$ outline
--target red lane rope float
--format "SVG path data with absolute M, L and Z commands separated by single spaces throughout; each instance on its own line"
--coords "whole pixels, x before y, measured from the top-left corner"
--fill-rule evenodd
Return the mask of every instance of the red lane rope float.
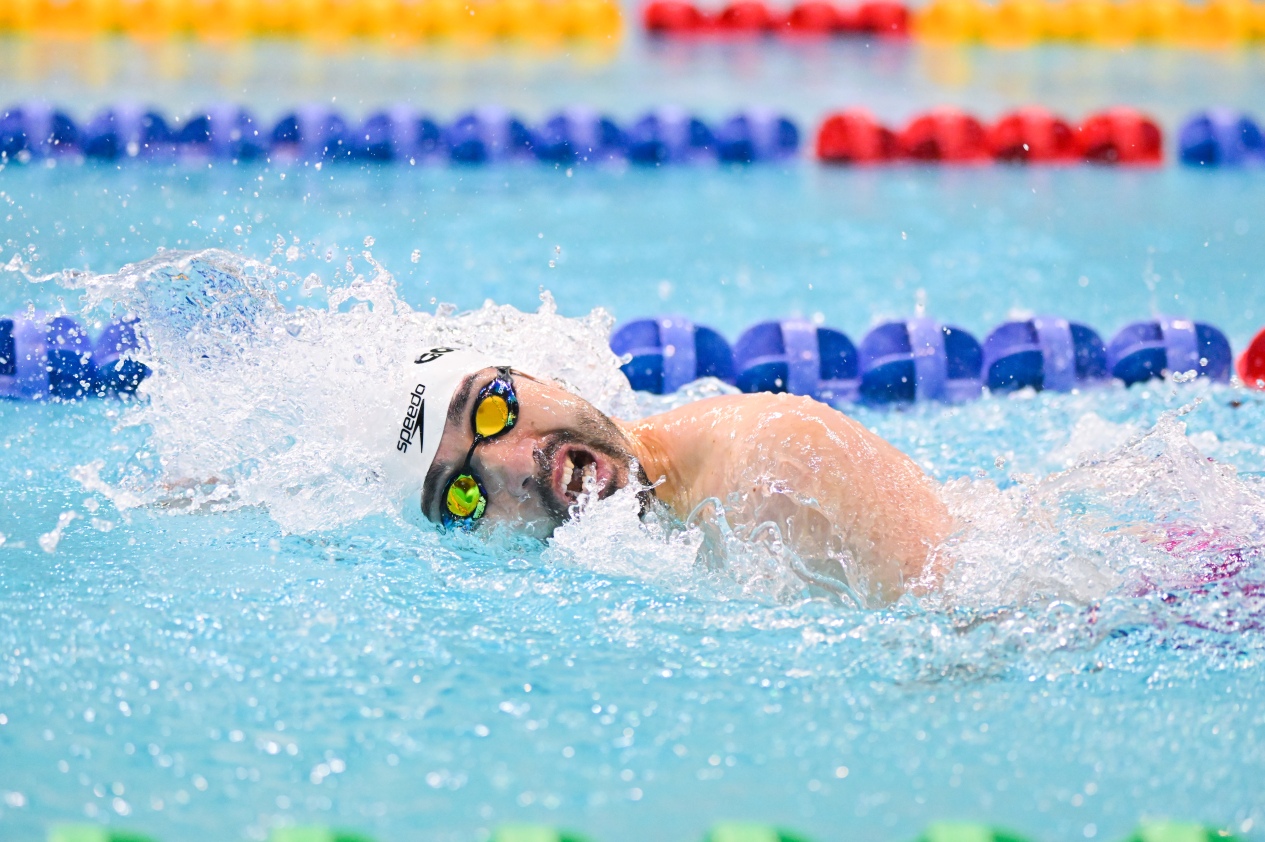
M 1244 384 L 1252 388 L 1265 389 L 1265 329 L 1262 329 L 1253 339 L 1247 348 L 1237 361 L 1236 371 L 1238 375 Z
M 1091 116 L 1081 125 L 1078 137 L 1078 145 L 1086 159 L 1097 163 L 1120 164 L 1158 164 L 1162 157 L 1162 133 L 1157 124 L 1134 110 L 1126 108 L 1116 108 Z
M 1156 121 L 1135 109 L 1120 107 L 1095 113 L 1076 125 L 1040 107 L 1023 108 L 1003 115 L 991 125 L 960 109 L 945 106 L 917 116 L 898 131 L 885 126 L 864 110 L 846 110 L 828 115 L 819 128 L 815 144 L 816 156 L 822 162 L 840 164 L 870 164 L 904 162 L 960 164 L 980 164 L 990 162 L 1029 164 L 1066 164 L 1082 162 L 1115 165 L 1158 165 L 1163 158 L 1163 134 Z
M 973 116 L 954 108 L 941 108 L 915 118 L 898 134 L 898 147 L 902 157 L 911 161 L 930 162 L 971 163 L 988 161 L 991 157 L 986 142 L 986 132 L 982 123 Z
M 818 130 L 815 148 L 817 158 L 825 162 L 867 164 L 887 162 L 897 157 L 897 141 L 894 133 L 876 120 L 867 112 L 860 110 L 851 110 L 829 115 Z
M 1042 108 L 1028 107 L 1005 115 L 988 129 L 988 145 L 993 158 L 998 161 L 1018 163 L 1040 163 L 1073 162 L 1077 160 L 1078 154 L 1074 128 L 1063 119 Z
M 894 0 L 866 0 L 857 5 L 843 6 L 820 0 L 806 0 L 784 11 L 757 0 L 736 0 L 714 12 L 703 9 L 686 0 L 651 0 L 642 9 L 643 25 L 649 34 L 657 36 L 759 36 L 779 34 L 789 36 L 859 36 L 870 35 L 893 38 L 907 38 L 910 30 L 910 12 L 907 6 Z

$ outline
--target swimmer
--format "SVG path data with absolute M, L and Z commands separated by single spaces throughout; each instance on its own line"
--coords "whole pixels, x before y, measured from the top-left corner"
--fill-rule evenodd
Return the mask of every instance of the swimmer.
M 642 489 L 643 511 L 656 502 L 682 522 L 711 498 L 721 502 L 728 522 L 736 528 L 774 522 L 787 546 L 802 559 L 833 560 L 851 570 L 867 592 L 886 602 L 896 598 L 914 581 L 936 572 L 936 550 L 953 530 L 953 522 L 933 483 L 907 456 L 841 412 L 809 398 L 780 394 L 749 394 L 712 397 L 633 423 L 611 418 L 559 385 L 504 366 L 467 349 L 433 348 L 419 352 L 402 376 L 411 391 L 401 395 L 392 425 L 387 471 L 402 481 L 407 505 L 418 506 L 426 518 L 449 529 L 484 529 L 499 525 L 544 539 L 568 519 L 585 493 L 603 499 L 634 482 Z

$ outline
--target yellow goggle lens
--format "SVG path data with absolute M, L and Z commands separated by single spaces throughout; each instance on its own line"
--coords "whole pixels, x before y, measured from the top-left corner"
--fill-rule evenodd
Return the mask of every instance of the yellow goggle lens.
M 484 504 L 482 493 L 475 479 L 468 475 L 462 475 L 453 481 L 448 490 L 446 503 L 449 512 L 455 517 L 466 518 L 481 514 Z
M 489 437 L 503 431 L 508 423 L 510 414 L 509 406 L 505 398 L 499 395 L 488 395 L 479 404 L 476 409 L 475 420 L 475 430 L 480 436 Z

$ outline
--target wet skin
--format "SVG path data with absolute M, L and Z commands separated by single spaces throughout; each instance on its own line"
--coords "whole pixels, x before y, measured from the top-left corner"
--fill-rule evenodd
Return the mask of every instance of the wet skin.
M 472 465 L 489 495 L 484 524 L 504 524 L 544 539 L 567 517 L 566 510 L 584 490 L 584 478 L 600 497 L 608 496 L 634 479 L 632 458 L 655 489 L 652 494 L 682 521 L 711 497 L 721 502 L 729 523 L 737 528 L 770 522 L 777 524 L 784 540 L 801 558 L 831 561 L 848 569 L 853 582 L 882 602 L 893 599 L 936 564 L 934 551 L 952 531 L 953 523 L 933 483 L 907 456 L 839 411 L 806 397 L 766 394 L 724 396 L 701 401 L 633 423 L 607 418 L 585 401 L 556 385 L 514 372 L 520 407 L 518 422 L 509 432 L 476 447 Z M 423 499 L 425 516 L 437 522 L 445 485 L 462 464 L 472 441 L 470 414 L 478 390 L 496 375 L 492 368 L 476 373 L 454 399 Z

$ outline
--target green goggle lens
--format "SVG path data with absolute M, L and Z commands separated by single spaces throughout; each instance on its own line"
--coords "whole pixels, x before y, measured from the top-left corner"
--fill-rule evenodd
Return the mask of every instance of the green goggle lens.
M 478 483 L 472 475 L 462 474 L 455 479 L 449 486 L 446 499 L 447 510 L 453 517 L 463 519 L 478 519 L 482 516 L 486 507 L 486 500 Z

